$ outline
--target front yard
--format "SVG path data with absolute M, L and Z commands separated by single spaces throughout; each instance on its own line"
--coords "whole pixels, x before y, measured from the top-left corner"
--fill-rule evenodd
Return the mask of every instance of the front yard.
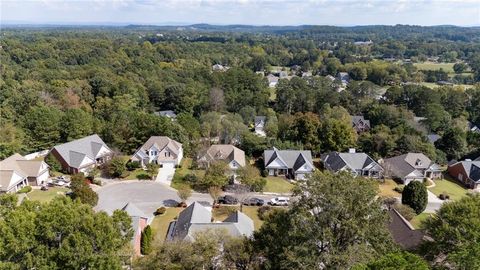
M 397 187 L 402 185 L 398 185 L 394 180 L 390 179 L 384 179 L 386 180 L 382 183 L 379 183 L 379 196 L 382 197 L 400 197 L 401 194 L 394 190 Z
M 444 180 L 435 180 L 435 187 L 429 188 L 429 190 L 433 193 L 438 196 L 444 192 L 450 195 L 450 199 L 453 200 L 458 200 L 465 196 L 468 192 L 469 191 L 460 184 L 456 182 L 446 175 Z
M 205 174 L 205 170 L 193 169 L 191 168 L 192 164 L 192 158 L 184 158 L 181 162 L 181 167 L 176 169 L 175 172 L 174 177 L 173 177 L 171 186 L 176 189 L 177 189 L 182 185 L 190 185 L 189 183 L 185 182 L 183 178 L 187 175 L 189 174 L 193 174 L 197 176 L 198 178 L 202 178 Z
M 265 192 L 280 193 L 289 193 L 293 190 L 294 185 L 285 179 L 286 178 L 280 177 L 268 176 L 266 179 L 266 184 L 263 191 Z
M 25 195 L 30 199 L 29 200 L 42 202 L 42 203 L 51 201 L 51 200 L 57 196 L 65 196 L 65 193 L 70 190 L 68 188 L 60 187 L 49 187 L 49 190 L 45 191 L 43 191 L 39 189 L 35 189 Z

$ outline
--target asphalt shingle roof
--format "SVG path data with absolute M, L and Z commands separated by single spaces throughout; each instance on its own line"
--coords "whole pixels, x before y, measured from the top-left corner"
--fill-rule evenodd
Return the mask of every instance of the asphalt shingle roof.
M 103 141 L 97 134 L 95 134 L 76 140 L 53 147 L 67 163 L 71 167 L 78 168 L 85 157 L 87 157 L 93 161 L 94 161 L 100 150 L 102 146 L 111 151 L 108 147 Z
M 282 162 L 286 164 L 288 168 L 301 167 L 304 163 L 299 165 L 299 156 L 302 155 L 304 160 L 308 161 L 311 164 L 313 164 L 311 152 L 310 150 L 279 150 L 275 148 L 272 150 L 264 150 L 264 156 L 265 168 L 278 157 Z

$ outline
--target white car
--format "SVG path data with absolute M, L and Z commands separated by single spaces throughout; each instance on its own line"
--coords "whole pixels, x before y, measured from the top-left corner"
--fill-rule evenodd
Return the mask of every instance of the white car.
M 57 180 L 59 181 L 55 181 L 54 184 L 58 186 L 65 186 L 66 182 L 65 182 L 61 180 Z
M 289 202 L 289 198 L 287 197 L 275 197 L 277 198 L 272 198 L 269 202 L 270 205 L 275 206 L 288 206 Z

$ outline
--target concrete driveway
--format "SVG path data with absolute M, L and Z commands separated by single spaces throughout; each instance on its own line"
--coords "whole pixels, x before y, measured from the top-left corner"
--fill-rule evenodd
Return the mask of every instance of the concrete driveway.
M 171 182 L 175 173 L 175 166 L 174 164 L 170 164 L 166 163 L 168 164 L 163 164 L 163 167 L 159 169 L 159 171 L 156 178 L 156 182 L 158 182 L 166 185 L 169 186 L 171 185 Z
M 428 203 L 424 213 L 433 213 L 439 209 L 445 201 L 439 199 L 435 194 L 428 190 L 427 189 L 428 195 Z
M 175 189 L 164 185 L 155 181 L 134 181 L 124 181 L 113 183 L 103 186 L 96 190 L 99 196 L 99 200 L 95 210 L 100 211 L 104 211 L 110 214 L 115 210 L 123 208 L 129 201 L 133 203 L 146 213 L 153 213 L 158 207 L 165 206 L 172 206 L 177 204 L 180 200 Z M 212 203 L 211 197 L 207 194 L 193 193 L 187 202 L 190 203 L 194 201 L 207 202 Z

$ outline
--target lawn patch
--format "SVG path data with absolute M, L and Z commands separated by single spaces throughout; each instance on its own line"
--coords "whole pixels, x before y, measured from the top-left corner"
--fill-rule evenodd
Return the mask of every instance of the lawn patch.
M 421 213 L 413 218 L 410 222 L 415 229 L 422 229 L 422 222 L 426 220 L 426 219 L 432 215 L 431 213 Z
M 454 72 L 453 67 L 455 63 L 442 63 L 430 62 L 426 61 L 428 62 L 419 63 L 415 63 L 414 66 L 417 67 L 418 70 L 438 70 L 442 69 L 446 72 L 448 73 L 452 73 Z
M 438 196 L 443 193 L 447 193 L 450 197 L 451 200 L 459 200 L 463 197 L 467 195 L 468 192 L 467 189 L 462 186 L 458 183 L 446 176 L 448 178 L 441 180 L 435 180 L 435 187 L 429 188 L 429 190 L 433 193 Z
M 170 222 L 173 221 L 184 208 L 180 208 L 174 207 L 176 208 L 166 208 L 166 212 L 163 215 L 155 216 L 151 224 L 150 225 L 153 231 L 154 238 L 153 245 L 154 246 L 159 246 L 163 244 L 165 240 Z
M 295 186 L 284 178 L 280 177 L 268 176 L 266 179 L 267 181 L 263 191 L 265 192 L 280 193 L 290 193 L 294 187 Z
M 382 183 L 379 183 L 379 196 L 382 197 L 399 197 L 400 195 L 401 194 L 397 192 L 396 193 L 395 188 L 399 186 L 394 180 L 390 179 L 384 179 L 386 180 Z
M 44 191 L 37 189 L 33 190 L 27 194 L 28 199 L 32 200 L 33 201 L 37 201 L 42 202 L 42 203 L 51 201 L 54 198 L 58 196 L 65 196 L 65 193 L 70 190 L 68 188 L 58 187 L 50 187 L 48 191 Z
M 212 212 L 212 216 L 216 222 L 225 220 L 231 213 L 240 209 L 240 206 L 225 206 L 223 205 L 218 208 L 214 208 Z M 242 209 L 244 214 L 251 218 L 253 221 L 255 230 L 257 230 L 262 226 L 263 222 L 263 221 L 259 219 L 258 212 L 258 206 L 243 206 Z
M 181 163 L 181 167 L 177 168 L 173 177 L 171 186 L 176 189 L 183 185 L 187 185 L 191 187 L 191 183 L 184 181 L 184 177 L 189 174 L 193 174 L 197 176 L 197 180 L 201 178 L 205 175 L 205 171 L 203 170 L 196 169 L 192 169 L 192 159 L 190 158 L 183 158 L 182 162 Z

